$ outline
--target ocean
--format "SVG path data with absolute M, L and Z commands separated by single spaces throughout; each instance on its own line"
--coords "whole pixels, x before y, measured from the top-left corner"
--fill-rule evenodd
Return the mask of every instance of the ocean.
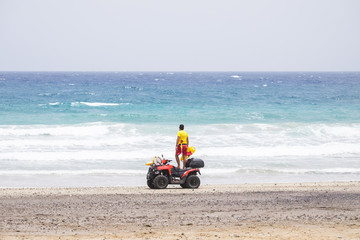
M 0 187 L 80 187 L 103 186 L 146 186 L 147 162 L 151 162 L 155 155 L 174 160 L 175 142 L 179 124 L 184 124 L 189 136 L 190 146 L 197 148 L 193 156 L 204 160 L 205 164 L 200 177 L 203 184 L 269 183 L 343 181 L 360 181 L 360 72 L 133 72 L 0 72 Z

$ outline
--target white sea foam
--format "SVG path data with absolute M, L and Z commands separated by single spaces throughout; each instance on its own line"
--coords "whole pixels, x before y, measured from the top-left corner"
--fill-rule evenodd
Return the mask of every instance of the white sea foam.
M 52 102 L 54 103 L 49 103 L 49 105 L 54 106 L 60 105 L 60 103 L 58 102 Z
M 235 79 L 237 79 L 241 80 L 242 78 L 242 76 L 236 75 L 232 75 L 231 77 Z
M 360 124 L 321 124 L 286 123 L 282 124 L 231 124 L 187 125 L 186 129 L 189 134 L 190 145 L 197 148 L 194 157 L 205 159 L 205 168 L 201 170 L 205 176 L 249 175 L 254 176 L 259 175 L 279 176 L 297 174 L 303 174 L 334 176 L 346 175 L 356 177 L 351 179 L 360 179 L 360 150 L 359 146 L 360 132 Z M 176 127 L 168 125 L 110 123 L 99 122 L 95 123 L 66 125 L 0 125 L 0 176 L 11 175 L 64 175 L 99 174 L 118 175 L 146 173 L 145 163 L 151 161 L 154 156 L 163 154 L 165 158 L 174 159 L 174 144 L 177 131 Z
M 189 127 L 190 143 L 196 146 L 203 156 L 242 156 L 246 157 L 267 156 L 307 156 L 351 154 L 360 154 L 360 149 L 357 144 L 360 137 L 360 124 L 339 125 L 313 124 L 300 124 L 290 123 L 281 125 L 277 124 L 230 124 L 208 125 Z M 64 150 L 79 151 L 91 149 L 95 151 L 99 149 L 103 151 L 124 151 L 124 155 L 128 156 L 131 151 L 138 151 L 163 149 L 163 152 L 172 152 L 175 131 L 169 126 L 152 126 L 131 124 L 105 123 L 98 123 L 71 125 L 36 125 L 0 126 L 0 152 L 4 153 L 9 149 L 16 153 L 37 149 L 50 149 L 54 149 L 55 154 L 59 149 Z
M 202 174 L 217 176 L 227 175 L 232 176 L 236 175 L 255 174 L 273 174 L 271 175 L 278 174 L 278 175 L 285 174 L 297 174 L 301 175 L 308 174 L 314 175 L 319 174 L 360 174 L 360 169 L 356 168 L 339 168 L 317 169 L 313 168 L 313 169 L 309 168 L 301 169 L 290 169 L 268 168 L 205 168 L 201 170 Z
M 94 102 L 73 102 L 72 101 L 71 106 L 77 106 L 84 105 L 92 107 L 111 106 L 118 106 L 122 104 L 118 103 L 110 103 Z
M 234 172 L 239 173 L 254 173 L 252 174 L 262 173 L 283 174 L 281 173 L 294 174 L 358 174 L 360 173 L 360 169 L 356 168 L 338 168 L 318 169 L 313 168 L 297 169 L 281 169 L 277 168 L 261 169 L 250 169 L 247 168 L 243 169 L 238 169 Z
M 316 146 L 312 145 L 299 145 L 295 146 L 291 145 L 265 146 L 253 146 L 251 147 L 237 146 L 216 148 L 212 147 L 206 147 L 201 150 L 206 153 L 206 156 L 221 157 L 221 156 L 232 157 L 238 156 L 245 157 L 266 157 L 289 156 L 327 156 L 331 155 L 352 154 L 360 154 L 359 144 L 355 143 L 350 144 L 342 143 L 331 143 L 327 144 L 320 144 Z
M 8 137 L 14 137 L 14 141 L 22 141 L 27 139 L 20 139 L 15 137 L 32 136 L 63 136 L 70 136 L 74 138 L 78 136 L 97 136 L 107 134 L 109 130 L 108 126 L 106 124 L 98 123 L 93 123 L 89 124 L 65 125 L 13 125 L 5 126 L 7 125 L 0 126 L 0 136 L 6 139 Z M 119 129 L 123 128 L 126 126 L 123 124 L 117 124 L 113 125 L 109 125 Z M 45 143 L 50 139 L 43 139 Z
M 123 161 L 121 162 L 133 161 L 139 159 L 144 159 L 144 163 L 150 160 L 154 154 L 147 150 L 139 150 L 133 151 L 125 149 L 120 150 L 106 151 L 100 150 L 100 146 L 97 150 L 81 150 L 75 149 L 72 151 L 61 151 L 61 148 L 56 149 L 48 148 L 36 148 L 30 149 L 33 151 L 11 152 L 0 152 L 0 159 L 10 161 L 8 160 L 17 161 L 31 161 L 44 162 L 68 161 L 70 160 L 75 163 L 77 162 L 84 161 L 90 162 L 95 161 Z
M 1 171 L 0 169 L 0 176 L 7 176 L 12 175 L 10 176 L 37 175 L 145 175 L 147 171 L 143 170 L 132 170 L 128 169 L 124 170 L 114 169 L 91 169 L 87 170 L 25 170 Z
M 50 96 L 54 94 L 51 93 L 41 93 L 37 95 L 41 96 Z
M 121 104 L 115 103 L 108 103 L 94 102 L 90 103 L 92 102 L 79 102 L 82 104 L 89 106 L 97 107 L 102 106 L 117 106 Z

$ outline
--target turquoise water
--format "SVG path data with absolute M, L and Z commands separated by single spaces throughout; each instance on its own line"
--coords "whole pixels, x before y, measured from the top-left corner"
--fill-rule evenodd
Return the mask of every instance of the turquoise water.
M 206 166 L 202 171 L 202 183 L 287 182 L 345 180 L 360 180 L 360 73 L 353 72 L 315 73 L 286 73 L 196 72 L 192 73 L 180 72 L 101 72 L 0 72 L 0 185 L 5 187 L 24 186 L 94 186 L 145 185 L 146 167 L 144 163 L 152 160 L 153 156 L 162 154 L 167 158 L 174 159 L 174 145 L 179 124 L 183 123 L 190 137 L 190 144 L 198 148 L 194 156 L 204 158 Z
M 359 98 L 360 86 L 358 73 L 53 73 L 0 73 L 0 103 L 2 117 L 0 123 L 5 124 L 68 124 L 94 122 L 153 123 L 176 123 L 181 122 L 193 124 L 241 123 L 308 122 L 356 122 L 359 118 Z

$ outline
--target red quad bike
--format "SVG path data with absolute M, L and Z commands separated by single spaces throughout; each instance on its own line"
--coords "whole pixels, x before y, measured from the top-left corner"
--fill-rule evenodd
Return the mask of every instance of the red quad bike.
M 194 158 L 190 158 L 187 160 L 186 169 L 180 169 L 168 163 L 173 160 L 161 159 L 157 156 L 157 162 L 154 157 L 153 163 L 146 164 L 150 166 L 147 175 L 147 184 L 149 188 L 154 189 L 164 189 L 170 184 L 179 184 L 183 188 L 190 188 L 194 189 L 200 187 L 200 179 L 196 174 L 201 174 L 199 168 L 204 167 L 204 161 L 200 159 Z

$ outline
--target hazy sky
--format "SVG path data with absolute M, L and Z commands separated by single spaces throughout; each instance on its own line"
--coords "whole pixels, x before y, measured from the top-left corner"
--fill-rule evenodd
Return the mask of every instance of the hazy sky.
M 360 0 L 184 0 L 178 1 L 166 0 L 7 0 L 0 0 L 0 71 L 135 71 L 360 71 Z

